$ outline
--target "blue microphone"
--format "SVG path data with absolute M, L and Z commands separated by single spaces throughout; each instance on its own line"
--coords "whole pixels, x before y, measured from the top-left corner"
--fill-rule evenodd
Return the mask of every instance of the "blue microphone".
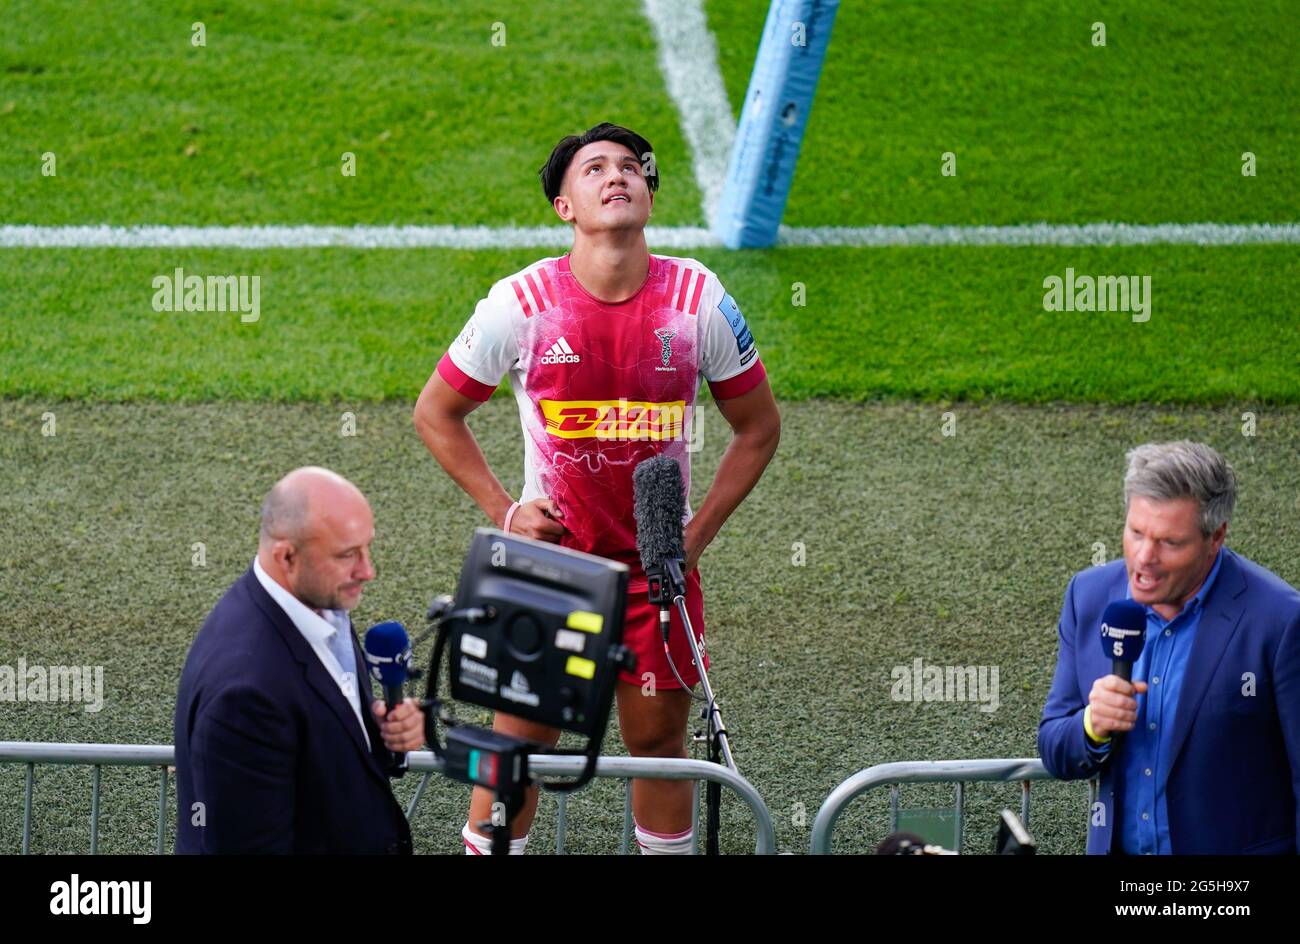
M 383 685 L 386 704 L 389 711 L 402 702 L 402 687 L 409 673 L 412 655 L 408 634 L 399 621 L 387 621 L 375 625 L 366 632 L 364 640 L 364 653 L 371 677 Z
M 1131 680 L 1132 668 L 1142 652 L 1147 619 L 1144 606 L 1131 600 L 1121 600 L 1110 603 L 1104 611 L 1101 629 L 1101 642 L 1104 654 L 1112 660 L 1112 673 L 1127 681 Z

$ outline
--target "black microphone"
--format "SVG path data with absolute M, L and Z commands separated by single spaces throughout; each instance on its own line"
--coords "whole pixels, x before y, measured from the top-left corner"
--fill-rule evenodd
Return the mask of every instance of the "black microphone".
M 657 455 L 639 462 L 633 473 L 634 514 L 637 530 L 637 548 L 648 579 L 649 602 L 659 605 L 661 627 L 666 643 L 669 629 L 669 607 L 676 597 L 685 593 L 685 582 L 682 571 L 685 561 L 683 522 L 686 512 L 684 486 L 680 467 L 676 461 L 664 455 Z
M 1101 643 L 1104 654 L 1110 658 L 1112 663 L 1112 673 L 1127 681 L 1131 681 L 1133 663 L 1137 661 L 1143 649 L 1146 625 L 1146 613 L 1144 607 L 1131 599 L 1111 602 L 1104 611 L 1101 629 Z M 1123 732 L 1113 732 L 1111 740 L 1112 756 L 1121 746 Z

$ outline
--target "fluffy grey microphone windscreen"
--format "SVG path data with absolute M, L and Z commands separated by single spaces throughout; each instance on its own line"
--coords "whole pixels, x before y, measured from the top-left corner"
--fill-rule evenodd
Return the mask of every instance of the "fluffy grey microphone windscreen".
M 639 462 L 633 473 L 634 499 L 634 513 L 637 529 L 637 548 L 644 568 L 649 570 L 667 558 L 684 558 L 683 519 L 686 513 L 685 498 L 681 470 L 676 461 L 661 454 Z

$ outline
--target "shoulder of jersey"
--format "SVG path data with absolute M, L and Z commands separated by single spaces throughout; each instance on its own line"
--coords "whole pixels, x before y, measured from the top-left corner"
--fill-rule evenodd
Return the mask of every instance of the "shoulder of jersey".
M 685 313 L 699 315 L 705 311 L 707 305 L 714 304 L 721 291 L 720 281 L 714 272 L 698 260 L 690 257 L 658 256 L 668 268 L 665 297 L 670 306 Z
M 555 267 L 559 257 L 548 257 L 537 261 L 494 284 L 489 295 L 514 314 L 528 318 L 554 307 L 558 301 Z

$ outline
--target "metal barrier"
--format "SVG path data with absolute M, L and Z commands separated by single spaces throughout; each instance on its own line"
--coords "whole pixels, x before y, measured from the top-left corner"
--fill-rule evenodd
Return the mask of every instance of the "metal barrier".
M 92 774 L 90 855 L 97 854 L 101 768 L 105 767 L 158 767 L 160 780 L 156 851 L 163 855 L 166 846 L 168 768 L 174 764 L 174 749 L 168 745 L 87 744 L 0 741 L 0 763 L 20 763 L 26 765 L 22 846 L 22 854 L 29 854 L 36 765 L 91 765 Z M 595 777 L 626 779 L 623 831 L 620 852 L 626 854 L 632 834 L 631 779 L 644 778 L 692 780 L 698 782 L 693 804 L 693 819 L 698 821 L 699 781 L 714 781 L 732 789 L 748 805 L 756 824 L 756 854 L 772 854 L 775 850 L 774 828 L 768 809 L 755 788 L 740 774 L 720 764 L 685 758 L 602 757 L 598 760 Z M 585 758 L 556 755 L 529 755 L 530 771 L 542 776 L 577 776 L 585 763 Z M 442 770 L 442 763 L 429 751 L 408 754 L 409 770 L 426 772 L 405 812 L 410 821 L 431 778 Z M 556 854 L 563 854 L 567 822 L 567 793 L 558 795 Z
M 816 854 L 831 854 L 832 835 L 836 822 L 846 806 L 859 795 L 884 785 L 891 786 L 891 802 L 890 833 L 897 828 L 901 783 L 955 783 L 956 831 L 959 851 L 964 832 L 964 814 L 965 784 L 975 782 L 1021 782 L 1021 819 L 1028 828 L 1030 811 L 1030 785 L 1032 781 L 1054 779 L 1037 758 L 1023 759 L 987 759 L 917 762 L 899 762 L 876 765 L 860 771 L 838 785 L 822 804 L 815 818 L 811 841 L 811 853 Z M 1098 788 L 1097 780 L 1089 782 L 1089 807 L 1096 801 Z

